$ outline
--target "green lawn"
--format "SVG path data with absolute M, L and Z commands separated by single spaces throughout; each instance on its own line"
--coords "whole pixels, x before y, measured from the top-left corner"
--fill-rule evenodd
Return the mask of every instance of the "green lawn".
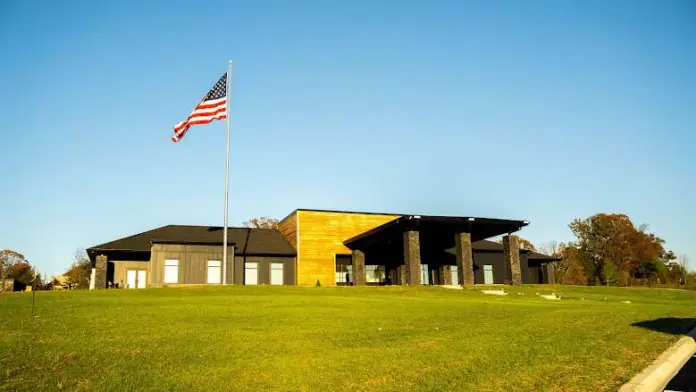
M 592 391 L 615 390 L 693 326 L 696 315 L 696 292 L 675 290 L 561 287 L 551 288 L 565 298 L 560 301 L 545 300 L 534 295 L 552 291 L 544 286 L 509 289 L 512 295 L 497 297 L 484 295 L 476 290 L 453 290 L 436 287 L 323 288 L 307 287 L 227 287 L 160 288 L 136 291 L 114 290 L 94 292 L 38 292 L 35 318 L 31 319 L 31 293 L 0 295 L 0 390 L 82 390 L 113 391 L 138 390 L 166 391 L 264 390 L 345 391 L 458 390 L 487 391 Z M 648 323 L 649 329 L 631 324 L 673 317 L 683 321 Z

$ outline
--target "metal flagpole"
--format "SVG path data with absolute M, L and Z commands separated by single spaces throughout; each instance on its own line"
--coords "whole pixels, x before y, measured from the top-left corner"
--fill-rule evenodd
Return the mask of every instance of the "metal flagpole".
M 232 62 L 230 59 L 228 66 L 226 85 L 226 146 L 226 157 L 225 180 L 224 222 L 223 235 L 223 254 L 222 281 L 223 285 L 227 285 L 227 254 L 228 224 L 228 204 L 229 182 L 229 155 L 230 133 L 231 96 L 231 82 Z

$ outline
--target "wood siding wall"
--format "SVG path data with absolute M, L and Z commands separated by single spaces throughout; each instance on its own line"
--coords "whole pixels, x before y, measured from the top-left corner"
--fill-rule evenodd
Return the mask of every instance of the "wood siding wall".
M 179 260 L 179 277 L 178 284 L 203 284 L 207 283 L 207 264 L 208 260 L 217 260 L 222 261 L 222 246 L 197 245 L 161 244 L 153 244 L 152 249 L 149 274 L 149 280 L 148 284 L 155 286 L 163 285 L 164 271 L 164 264 L 165 260 Z M 234 277 L 234 246 L 228 246 L 228 255 L 227 282 L 232 284 Z
M 297 251 L 297 284 L 302 285 L 313 285 L 319 280 L 323 286 L 335 286 L 335 254 L 351 254 L 350 250 L 342 244 L 345 240 L 395 219 L 400 215 L 387 215 L 297 210 L 294 218 L 297 234 L 297 245 L 294 245 Z M 289 221 L 288 217 L 283 222 Z
M 288 242 L 292 245 L 295 250 L 297 250 L 297 210 L 291 214 L 278 223 L 278 228 L 281 233 Z
M 123 261 L 118 260 L 109 263 L 113 263 L 113 284 L 118 286 L 120 288 L 125 288 L 127 283 L 127 270 L 143 270 L 147 271 L 146 281 L 146 285 L 149 286 L 150 284 L 150 266 L 149 262 L 145 261 Z
M 244 285 L 245 263 L 258 263 L 258 285 L 266 285 L 270 284 L 271 263 L 283 263 L 283 285 L 295 285 L 295 280 L 296 276 L 295 269 L 295 257 L 271 256 L 249 256 L 235 255 L 235 277 L 234 284 Z

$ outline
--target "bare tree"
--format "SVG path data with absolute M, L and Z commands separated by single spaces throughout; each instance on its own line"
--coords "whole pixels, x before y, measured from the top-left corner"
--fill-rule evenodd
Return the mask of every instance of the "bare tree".
M 275 218 L 269 217 L 261 217 L 257 218 L 252 218 L 245 222 L 243 222 L 243 227 L 254 228 L 274 229 L 278 227 L 279 220 Z
M 538 248 L 538 251 L 543 254 L 550 256 L 559 256 L 559 255 L 561 251 L 561 244 L 554 240 L 552 240 L 540 244 Z
M 67 278 L 67 283 L 69 288 L 73 288 L 75 287 L 85 289 L 89 287 L 89 281 L 91 273 L 91 262 L 84 249 L 76 249 L 71 267 L 65 274 Z
M 689 275 L 688 270 L 689 272 L 689 260 L 686 254 L 683 254 L 678 257 L 678 263 L 681 267 L 681 269 L 684 275 L 683 280 L 684 278 L 684 283 L 688 283 Z
M 536 248 L 532 242 L 522 237 L 518 236 L 517 235 L 518 241 L 518 248 L 520 249 L 524 249 L 534 251 L 536 251 Z M 502 243 L 502 239 L 500 239 L 496 242 L 501 243 Z

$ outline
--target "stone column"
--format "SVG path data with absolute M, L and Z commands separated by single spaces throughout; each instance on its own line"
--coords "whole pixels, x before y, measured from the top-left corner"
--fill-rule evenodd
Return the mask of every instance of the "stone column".
M 405 285 L 407 284 L 406 271 L 405 265 L 399 265 L 397 268 L 397 280 L 398 278 L 397 284 L 401 285 Z
M 363 251 L 357 250 L 352 250 L 352 270 L 353 286 L 361 286 L 365 285 L 366 281 L 365 268 L 365 255 Z
M 544 284 L 548 283 L 548 274 L 547 263 L 541 263 L 540 265 L 541 279 L 540 284 Z M 529 267 L 529 262 L 528 258 L 524 257 L 521 257 L 521 261 L 524 263 L 525 261 Z
M 460 285 L 472 285 L 476 282 L 474 280 L 473 257 L 472 246 L 470 233 L 455 233 L 455 252 L 458 269 L 458 280 Z
M 440 278 L 439 284 L 442 285 L 448 285 L 452 284 L 451 279 L 452 281 L 451 270 L 449 265 L 444 265 L 440 267 L 439 272 L 439 280 Z
M 107 278 L 108 260 L 106 255 L 101 254 L 96 256 L 95 269 L 95 286 L 94 284 L 95 289 L 105 289 L 107 286 Z
M 403 233 L 404 253 L 404 261 L 406 273 L 406 284 L 411 285 L 422 285 L 421 273 L 420 235 L 418 231 L 407 231 Z
M 518 237 L 513 235 L 507 235 L 503 237 L 503 245 L 505 269 L 505 284 L 510 285 L 518 286 L 522 284 L 521 272 L 519 246 Z
M 550 284 L 556 284 L 555 277 L 555 262 L 550 262 L 546 264 L 545 268 L 546 266 L 548 280 L 547 283 Z

